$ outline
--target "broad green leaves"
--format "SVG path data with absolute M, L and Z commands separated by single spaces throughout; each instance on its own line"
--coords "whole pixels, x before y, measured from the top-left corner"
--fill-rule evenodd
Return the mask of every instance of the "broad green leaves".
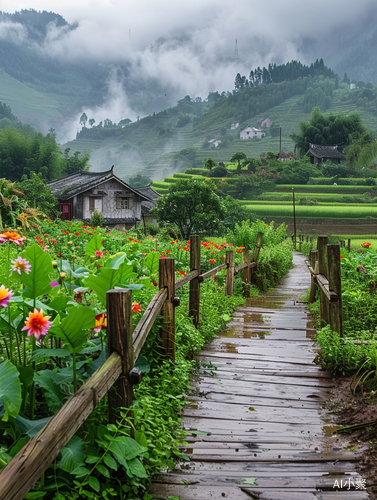
M 122 262 L 118 268 L 106 267 L 102 267 L 98 276 L 92 275 L 84 280 L 84 284 L 91 289 L 94 290 L 102 304 L 106 306 L 106 292 L 114 288 L 115 286 L 125 284 L 125 281 L 137 276 L 133 272 L 132 263 L 126 262 Z
M 87 340 L 87 333 L 84 331 L 95 327 L 95 316 L 92 309 L 79 305 L 79 306 L 67 308 L 67 315 L 59 324 L 59 315 L 56 319 L 50 329 L 51 332 L 64 340 L 65 346 L 73 352 L 79 352 L 84 344 Z
M 19 373 L 16 367 L 8 360 L 0 364 L 0 402 L 2 398 L 5 410 L 5 414 L 1 420 L 8 421 L 9 417 L 16 417 L 20 410 L 22 401 L 21 384 L 19 377 Z
M 53 271 L 52 260 L 49 254 L 43 251 L 39 245 L 35 244 L 29 247 L 28 247 L 22 252 L 21 256 L 27 260 L 31 266 L 29 274 L 22 272 L 20 278 L 24 286 L 23 293 L 25 297 L 34 299 L 41 295 L 49 293 L 51 289 L 49 273 Z
M 93 237 L 86 245 L 85 248 L 85 253 L 87 257 L 91 257 L 89 256 L 94 255 L 97 250 L 101 250 L 102 246 L 102 236 L 99 234 L 94 236 Z
M 159 267 L 159 258 L 160 256 L 158 252 L 150 252 L 147 256 L 144 261 L 144 265 L 148 270 L 148 275 L 151 276 L 151 275 L 156 273 Z

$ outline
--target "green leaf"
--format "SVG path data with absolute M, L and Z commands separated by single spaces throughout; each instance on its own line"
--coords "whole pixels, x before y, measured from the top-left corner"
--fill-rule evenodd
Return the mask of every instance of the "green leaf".
M 148 477 L 146 471 L 144 467 L 138 458 L 134 458 L 128 462 L 129 469 L 132 474 L 133 475 L 139 478 L 146 478 Z
M 125 284 L 127 280 L 131 279 L 132 277 L 136 279 L 137 275 L 133 273 L 133 267 L 132 262 L 124 262 L 124 263 L 120 265 L 118 269 L 117 282 L 116 284 Z
M 47 424 L 51 417 L 47 417 L 42 419 L 32 421 L 18 415 L 15 420 L 15 422 L 21 434 L 25 434 L 32 438 L 34 436 Z
M 29 362 L 34 362 L 43 359 L 51 357 L 66 357 L 71 355 L 71 351 L 68 349 L 60 348 L 56 348 L 54 349 L 39 349 L 33 352 L 29 359 Z
M 120 252 L 116 254 L 109 257 L 104 264 L 106 268 L 107 267 L 117 269 L 120 265 L 124 263 L 124 262 L 127 258 L 127 256 L 125 252 Z
M 4 405 L 5 413 L 1 420 L 8 421 L 9 417 L 16 417 L 20 411 L 22 400 L 21 382 L 19 378 L 19 373 L 16 367 L 8 360 L 0 364 L 0 401 L 2 397 Z
M 29 274 L 22 272 L 20 278 L 24 286 L 23 293 L 25 297 L 34 299 L 42 295 L 49 293 L 52 289 L 50 283 L 49 273 L 53 270 L 51 256 L 38 245 L 35 244 L 29 247 L 28 247 L 22 252 L 21 256 L 27 260 L 31 266 Z
M 102 235 L 98 234 L 100 235 L 96 235 L 86 244 L 85 249 L 85 254 L 87 258 L 93 255 L 95 255 L 96 250 L 101 250 L 102 246 Z
M 252 477 L 248 478 L 244 478 L 243 483 L 244 484 L 252 485 L 256 485 L 258 484 L 256 478 Z
M 144 432 L 139 431 L 135 430 L 135 439 L 138 444 L 143 447 L 147 447 L 148 445 L 148 441 L 144 433 Z
M 73 436 L 67 444 L 61 451 L 61 459 L 57 465 L 61 469 L 66 472 L 71 473 L 75 469 L 83 465 L 86 454 L 84 447 L 84 441 L 77 436 Z
M 109 455 L 105 455 L 104 460 L 105 464 L 110 468 L 116 471 L 118 469 L 118 465 L 114 458 Z
M 90 470 L 84 467 L 78 467 L 72 471 L 71 474 L 76 476 L 76 478 L 78 478 L 86 476 L 86 475 L 90 474 Z
M 159 265 L 159 253 L 157 252 L 150 252 L 147 256 L 144 261 L 144 264 L 148 271 L 148 276 L 150 276 L 158 271 Z
M 62 310 L 65 310 L 68 304 L 73 302 L 72 298 L 67 296 L 60 296 L 56 297 L 48 304 L 50 308 L 51 308 L 59 312 Z
M 113 289 L 116 284 L 118 284 L 118 269 L 108 268 L 102 267 L 99 274 L 96 276 L 91 274 L 88 278 L 84 279 L 84 284 L 94 291 L 101 302 L 106 307 L 106 292 L 111 289 Z
M 30 439 L 30 437 L 26 436 L 21 438 L 15 443 L 17 444 L 13 445 L 9 452 L 9 454 L 13 457 L 25 446 Z
M 43 370 L 35 373 L 34 379 L 37 385 L 44 388 L 46 391 L 45 395 L 46 401 L 51 411 L 55 412 L 59 410 L 64 403 L 66 396 L 62 391 L 59 384 L 57 375 L 61 375 L 49 370 Z
M 31 492 L 27 493 L 25 497 L 24 496 L 24 500 L 34 500 L 42 498 L 47 494 L 47 492 L 39 491 L 37 492 Z
M 224 322 L 228 322 L 232 319 L 231 318 L 228 314 L 224 314 L 223 313 L 222 318 Z
M 86 463 L 91 464 L 96 463 L 100 458 L 96 456 L 88 456 L 85 460 Z
M 80 352 L 87 339 L 87 333 L 84 331 L 95 327 L 95 316 L 93 311 L 89 308 L 79 305 L 76 307 L 67 308 L 67 315 L 60 323 L 60 325 L 56 325 L 54 321 L 49 331 L 52 333 L 63 339 L 69 349 L 73 352 Z
M 100 490 L 100 483 L 98 479 L 94 476 L 90 476 L 88 482 L 89 485 L 98 493 Z
M 124 436 L 121 436 L 117 438 L 110 444 L 109 449 L 114 455 L 118 460 L 118 457 L 127 460 L 131 460 L 142 454 L 147 451 L 146 447 L 141 446 L 132 438 Z
M 101 474 L 107 478 L 110 478 L 110 474 L 108 469 L 103 465 L 102 464 L 98 464 L 96 467 L 96 468 L 100 474 Z
M 20 365 L 16 367 L 20 375 L 19 376 L 20 380 L 24 387 L 25 388 L 26 388 L 32 385 L 34 378 L 34 370 L 32 366 L 31 365 L 25 366 Z

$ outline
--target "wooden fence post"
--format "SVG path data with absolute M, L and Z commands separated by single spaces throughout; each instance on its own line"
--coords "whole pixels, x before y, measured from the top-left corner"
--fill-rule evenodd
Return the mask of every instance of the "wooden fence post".
M 323 275 L 327 277 L 327 267 L 326 260 L 327 250 L 327 246 L 328 236 L 318 236 L 318 273 Z M 329 304 L 328 300 L 326 296 L 322 290 L 320 290 L 320 314 L 321 318 L 327 325 L 329 322 Z
M 226 296 L 230 295 L 231 296 L 233 295 L 234 285 L 234 273 L 233 256 L 233 252 L 234 251 L 230 250 L 226 252 L 226 262 L 228 265 L 226 280 L 225 289 L 225 294 Z
M 348 252 L 350 252 L 351 246 L 351 239 L 348 239 L 347 248 Z
M 309 303 L 313 303 L 315 302 L 315 298 L 317 287 L 314 281 L 314 277 L 312 274 L 311 283 L 311 287 L 309 299 Z M 315 271 L 317 259 L 318 257 L 318 250 L 312 250 L 314 249 L 310 250 L 310 265 L 314 271 Z
M 167 298 L 162 308 L 163 324 L 161 330 L 161 340 L 165 356 L 169 359 L 173 361 L 175 360 L 175 308 L 173 302 L 175 295 L 175 277 L 174 258 L 159 258 L 159 289 L 166 288 L 167 290 Z
M 259 254 L 260 248 L 261 248 L 264 234 L 263 232 L 258 232 L 257 235 L 256 244 L 255 244 L 253 253 L 252 262 L 257 262 Z
M 341 279 L 340 250 L 340 245 L 333 244 L 335 245 L 327 245 L 328 269 L 329 290 L 335 292 L 337 295 L 337 300 L 330 302 L 330 320 L 329 322 L 332 330 L 336 332 L 341 336 L 343 335 L 342 314 L 342 302 Z
M 131 290 L 110 290 L 106 293 L 107 307 L 107 358 L 115 351 L 122 357 L 122 374 L 109 392 L 108 396 L 109 416 L 109 422 L 115 424 L 119 414 L 119 408 L 129 408 L 133 402 L 133 390 L 129 375 L 130 371 L 134 366 L 134 362 L 132 336 L 132 294 Z
M 193 318 L 193 323 L 196 328 L 199 322 L 200 300 L 200 285 L 199 276 L 190 281 L 189 298 L 189 316 Z M 201 247 L 200 236 L 196 235 L 190 236 L 190 272 L 196 270 L 200 273 Z
M 250 288 L 251 274 L 251 270 L 249 266 L 243 269 L 243 281 L 245 285 L 244 286 L 244 296 L 246 297 L 250 297 Z M 244 263 L 249 264 L 250 264 L 250 260 L 249 249 L 244 248 L 246 249 L 243 249 L 243 259 Z

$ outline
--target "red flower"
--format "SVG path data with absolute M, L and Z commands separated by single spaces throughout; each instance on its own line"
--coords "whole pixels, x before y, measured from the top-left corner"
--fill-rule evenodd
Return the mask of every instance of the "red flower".
M 132 304 L 132 309 L 134 313 L 137 313 L 141 311 L 141 307 L 135 300 Z
M 208 261 L 212 264 L 213 264 L 217 261 L 215 259 L 211 259 Z
M 343 257 L 343 255 L 340 255 L 341 260 Z
M 187 274 L 183 271 L 176 271 L 176 273 L 181 274 L 183 276 L 184 276 Z
M 368 242 L 365 242 L 360 245 L 365 248 L 370 248 L 368 247 L 372 246 L 372 244 Z

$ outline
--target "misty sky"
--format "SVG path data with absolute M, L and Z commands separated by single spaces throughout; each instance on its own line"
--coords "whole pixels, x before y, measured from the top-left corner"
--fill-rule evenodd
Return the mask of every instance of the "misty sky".
M 371 9 L 377 9 L 375 0 L 315 0 L 270 0 L 266 2 L 253 2 L 242 0 L 191 0 L 187 3 L 174 0 L 138 0 L 133 2 L 121 0 L 57 0 L 53 2 L 45 0 L 0 0 L 0 11 L 9 12 L 30 9 L 53 11 L 61 15 L 70 23 L 78 22 L 78 28 L 74 30 L 59 29 L 51 25 L 43 50 L 56 57 L 78 60 L 83 59 L 112 63 L 127 62 L 132 63 L 134 72 L 142 77 L 158 78 L 163 84 L 172 84 L 180 96 L 188 95 L 206 97 L 210 91 L 233 90 L 236 72 L 248 75 L 251 69 L 274 62 L 283 63 L 296 58 L 305 63 L 314 62 L 303 49 L 304 39 L 306 51 L 311 39 L 321 40 L 340 27 L 344 30 L 356 24 L 360 26 L 367 22 Z M 127 109 L 127 96 L 119 94 L 120 82 L 109 82 L 109 106 L 122 107 L 122 116 L 131 116 L 133 110 Z M 25 32 L 18 26 L 0 26 L 0 36 L 16 39 L 25 44 Z M 236 38 L 238 42 L 239 61 L 233 60 Z

